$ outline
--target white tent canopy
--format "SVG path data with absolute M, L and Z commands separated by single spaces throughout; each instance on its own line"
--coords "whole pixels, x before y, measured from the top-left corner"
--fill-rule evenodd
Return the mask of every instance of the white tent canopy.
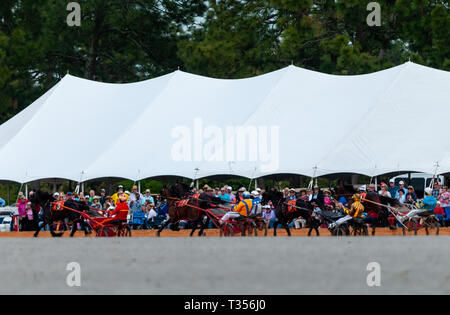
M 407 62 L 400 66 L 367 75 L 349 76 L 328 75 L 292 66 L 253 78 L 234 80 L 213 79 L 179 71 L 157 78 L 133 84 L 109 84 L 90 81 L 67 75 L 55 86 L 26 109 L 0 127 L 0 180 L 9 180 L 23 183 L 45 178 L 62 178 L 80 182 L 101 177 L 117 177 L 138 180 L 151 177 L 169 175 L 198 178 L 214 175 L 236 175 L 255 178 L 271 174 L 290 173 L 309 176 L 318 176 L 336 173 L 357 173 L 371 176 L 400 171 L 434 172 L 435 164 L 439 163 L 438 173 L 450 172 L 450 143 L 440 132 L 450 114 L 450 73 Z

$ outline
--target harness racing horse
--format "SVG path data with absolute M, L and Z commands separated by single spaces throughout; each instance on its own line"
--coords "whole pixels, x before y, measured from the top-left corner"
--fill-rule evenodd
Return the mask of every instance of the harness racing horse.
M 208 209 L 210 202 L 217 202 L 214 197 L 210 196 L 207 194 L 203 193 L 196 196 L 190 195 L 190 186 L 184 183 L 177 183 L 169 187 L 164 187 L 161 192 L 161 199 L 166 199 L 167 201 L 169 218 L 160 228 L 157 232 L 157 236 L 159 236 L 163 229 L 170 225 L 171 230 L 175 231 L 179 231 L 179 224 L 181 220 L 186 220 L 193 223 L 193 228 L 190 234 L 191 237 L 199 226 L 201 226 L 197 236 L 203 236 L 204 229 L 209 225 L 209 217 L 205 217 L 205 213 L 203 213 L 202 209 Z
M 380 226 L 384 227 L 388 226 L 392 229 L 388 219 L 389 213 L 387 207 L 383 207 L 382 205 L 387 206 L 399 206 L 400 204 L 397 199 L 386 197 L 373 192 L 366 193 L 366 198 L 361 201 L 364 206 L 364 210 L 368 215 L 365 220 L 365 222 L 370 223 L 372 227 L 372 235 L 375 235 L 376 226 Z
M 310 228 L 308 235 L 312 234 L 311 233 L 312 229 L 315 229 L 317 235 L 319 236 L 318 227 L 313 220 L 311 215 L 312 213 L 311 205 L 301 199 L 297 199 L 294 204 L 288 202 L 287 198 L 283 197 L 282 193 L 274 189 L 263 193 L 262 203 L 265 204 L 270 200 L 274 206 L 276 210 L 276 220 L 273 227 L 274 231 L 274 236 L 277 236 L 277 232 L 278 224 L 281 224 L 286 231 L 289 237 L 291 234 L 289 224 L 295 219 L 301 217 L 306 220 L 307 223 Z
M 74 200 L 68 200 L 64 202 L 64 208 L 57 210 L 53 210 L 53 206 L 52 203 L 55 202 L 55 198 L 50 194 L 46 192 L 39 191 L 34 193 L 30 200 L 33 206 L 34 207 L 38 206 L 42 208 L 42 218 L 43 224 L 38 226 L 33 237 L 37 237 L 41 229 L 47 225 L 49 226 L 52 237 L 61 237 L 64 232 L 59 233 L 55 232 L 54 225 L 55 222 L 72 222 L 72 230 L 70 236 L 72 238 L 77 230 L 77 225 L 79 222 L 86 235 L 89 233 L 83 218 L 79 212 L 88 211 L 89 207 L 82 203 L 77 202 Z

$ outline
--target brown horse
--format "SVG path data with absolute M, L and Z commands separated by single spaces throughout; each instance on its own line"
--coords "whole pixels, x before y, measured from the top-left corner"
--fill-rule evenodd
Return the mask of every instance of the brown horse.
M 198 236 L 204 236 L 204 230 L 209 224 L 209 218 L 204 210 L 208 209 L 210 206 L 210 202 L 214 202 L 213 198 L 207 194 L 203 193 L 196 198 L 192 194 L 188 185 L 183 183 L 177 183 L 169 187 L 164 187 L 161 192 L 161 199 L 166 199 L 167 201 L 169 218 L 160 228 L 157 232 L 157 236 L 159 236 L 163 229 L 169 226 L 174 231 L 180 231 L 179 224 L 181 220 L 186 220 L 193 224 L 193 228 L 190 234 L 191 238 L 195 231 L 199 228 Z

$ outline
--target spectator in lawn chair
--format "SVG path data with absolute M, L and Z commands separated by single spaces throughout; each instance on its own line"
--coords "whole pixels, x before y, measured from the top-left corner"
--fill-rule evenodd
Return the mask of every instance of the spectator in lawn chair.
M 406 201 L 405 202 L 409 204 L 414 204 L 416 203 L 418 198 L 417 197 L 415 193 L 414 187 L 412 186 L 408 186 L 407 190 L 408 192 L 405 197 Z
M 157 217 L 157 213 L 154 208 L 153 204 L 149 203 L 146 203 L 145 207 L 146 217 L 149 222 L 152 222 L 155 217 Z
M 156 211 L 158 215 L 159 216 L 163 216 L 167 217 L 168 213 L 168 207 L 167 202 L 164 198 L 164 201 L 159 194 L 157 197 L 156 204 Z
M 444 219 L 445 211 L 443 207 L 441 205 L 439 201 L 438 201 L 434 210 L 436 217 L 438 220 L 441 226 L 444 226 Z
M 390 179 L 389 184 L 388 192 L 389 191 L 391 195 L 391 198 L 396 198 L 399 187 L 395 185 L 395 181 L 394 179 Z
M 100 197 L 98 196 L 93 196 L 92 201 L 91 207 L 96 209 L 98 210 L 102 210 L 103 208 L 102 204 L 100 202 Z
M 262 217 L 265 221 L 269 228 L 273 228 L 273 224 L 275 223 L 276 219 L 275 211 L 273 210 L 269 204 L 266 204 L 268 205 L 263 206 L 263 210 Z
M 397 196 L 396 198 L 399 202 L 400 204 L 404 204 L 406 201 L 406 197 L 403 189 L 399 189 L 397 192 Z

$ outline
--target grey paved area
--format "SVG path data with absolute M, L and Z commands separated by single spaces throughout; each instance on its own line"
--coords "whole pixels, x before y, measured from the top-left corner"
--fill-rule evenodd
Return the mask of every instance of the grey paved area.
M 0 294 L 181 294 L 390 294 L 450 294 L 450 237 L 441 236 L 437 237 L 315 238 L 196 238 L 78 239 L 0 239 Z M 81 287 L 68 287 L 65 279 L 70 272 L 65 270 L 69 262 L 78 262 L 81 267 Z M 369 273 L 366 269 L 368 262 L 378 262 L 381 267 L 381 287 L 368 287 L 366 280 Z

